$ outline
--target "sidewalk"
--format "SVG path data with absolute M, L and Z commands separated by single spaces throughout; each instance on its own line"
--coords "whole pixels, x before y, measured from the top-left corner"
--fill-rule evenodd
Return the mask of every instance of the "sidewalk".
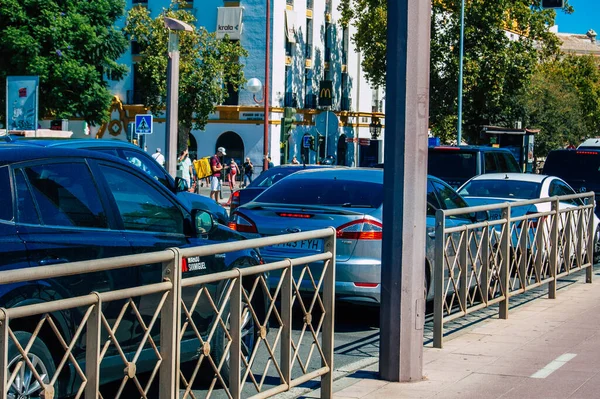
M 378 379 L 378 363 L 340 379 L 334 383 L 334 398 L 340 399 L 351 398 L 503 398 L 600 398 L 600 286 L 599 275 L 594 273 L 595 283 L 589 284 L 578 282 L 559 292 L 556 299 L 540 298 L 511 310 L 508 320 L 501 320 L 496 317 L 480 322 L 465 331 L 446 336 L 443 349 L 435 349 L 428 345 L 423 348 L 423 381 L 411 383 L 392 383 Z M 305 398 L 319 398 L 321 393 L 317 390 L 300 397 Z

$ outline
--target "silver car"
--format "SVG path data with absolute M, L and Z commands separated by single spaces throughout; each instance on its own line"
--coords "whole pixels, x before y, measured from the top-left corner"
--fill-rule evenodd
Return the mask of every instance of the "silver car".
M 251 202 L 237 209 L 232 213 L 230 227 L 252 238 L 319 229 L 331 226 L 337 229 L 336 256 L 336 295 L 338 300 L 356 303 L 378 305 L 380 301 L 380 281 L 383 195 L 384 197 L 383 169 L 354 168 L 350 169 L 320 169 L 301 171 L 290 175 L 265 191 Z M 434 262 L 435 234 L 435 213 L 438 208 L 448 209 L 468 206 L 466 202 L 448 185 L 439 179 L 428 175 L 427 188 L 427 223 L 425 271 L 426 281 L 426 294 L 429 299 L 434 298 L 430 289 Z M 322 239 L 314 239 L 263 248 L 261 252 L 266 261 L 271 262 L 291 257 L 304 256 L 321 252 L 324 245 Z M 474 219 L 452 218 L 446 221 L 447 226 L 472 223 Z M 300 287 L 312 291 L 312 282 L 305 276 Z M 322 265 L 312 264 L 310 269 L 317 280 Z M 273 287 L 279 280 L 279 276 L 271 276 Z

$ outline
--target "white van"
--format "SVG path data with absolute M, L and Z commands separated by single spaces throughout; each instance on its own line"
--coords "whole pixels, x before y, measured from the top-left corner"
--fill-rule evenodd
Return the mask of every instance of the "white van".
M 577 147 L 578 150 L 587 149 L 593 149 L 600 150 L 600 138 L 591 138 L 586 140 Z

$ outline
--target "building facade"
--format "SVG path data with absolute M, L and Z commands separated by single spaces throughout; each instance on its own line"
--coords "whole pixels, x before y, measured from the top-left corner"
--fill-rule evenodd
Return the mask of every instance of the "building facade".
M 383 152 L 383 114 L 384 106 L 383 89 L 373 89 L 368 85 L 361 70 L 361 56 L 355 50 L 350 38 L 354 31 L 353 26 L 345 27 L 340 23 L 339 0 L 271 0 L 270 25 L 271 23 L 269 74 L 269 154 L 276 165 L 294 157 L 307 163 L 316 163 L 329 156 L 336 164 L 354 166 L 367 166 L 381 161 Z M 190 149 L 198 158 L 214 154 L 217 147 L 224 146 L 227 150 L 227 158 L 232 157 L 239 162 L 249 155 L 259 172 L 262 167 L 264 127 L 263 93 L 254 94 L 246 87 L 237 92 L 231 92 L 225 104 L 219 105 L 203 131 L 193 130 L 190 139 Z M 266 0 L 190 0 L 187 5 L 197 20 L 197 25 L 218 33 L 229 33 L 231 39 L 238 39 L 250 55 L 241 61 L 245 66 L 244 72 L 247 79 L 258 78 L 264 86 L 266 45 Z M 134 42 L 120 61 L 130 67 L 130 73 L 122 80 L 108 82 L 115 96 L 111 116 L 111 122 L 104 126 L 91 128 L 91 135 L 100 138 L 116 138 L 126 140 L 128 124 L 133 122 L 136 114 L 146 113 L 142 103 L 144 83 L 136 78 L 136 62 L 141 60 Z M 165 115 L 155 115 L 152 135 L 145 136 L 145 145 L 150 153 L 157 147 L 165 148 Z M 169 5 L 168 0 L 127 0 L 127 9 L 140 5 L 148 8 L 154 18 Z M 295 122 L 287 137 L 281 137 L 282 119 L 285 111 Z M 309 142 L 308 135 L 313 136 L 314 148 L 305 148 Z M 331 98 L 331 107 L 322 106 L 329 94 Z M 69 126 L 76 136 L 81 134 L 73 123 Z M 240 24 L 231 24 L 232 19 L 239 18 Z

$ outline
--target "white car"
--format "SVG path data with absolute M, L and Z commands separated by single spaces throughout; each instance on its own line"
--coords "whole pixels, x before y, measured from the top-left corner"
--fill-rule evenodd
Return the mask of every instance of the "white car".
M 458 192 L 470 206 L 485 205 L 497 203 L 514 202 L 535 199 L 540 199 L 558 196 L 572 195 L 576 193 L 566 182 L 555 176 L 519 173 L 495 173 L 479 175 L 470 179 L 459 188 Z M 511 209 L 511 216 L 516 217 L 528 214 L 551 211 L 551 202 L 523 206 L 518 206 Z M 594 263 L 600 262 L 600 220 L 594 213 Z M 566 209 L 583 205 L 583 200 L 575 199 L 560 201 L 559 209 Z M 501 210 L 489 210 L 491 220 L 501 219 Z

